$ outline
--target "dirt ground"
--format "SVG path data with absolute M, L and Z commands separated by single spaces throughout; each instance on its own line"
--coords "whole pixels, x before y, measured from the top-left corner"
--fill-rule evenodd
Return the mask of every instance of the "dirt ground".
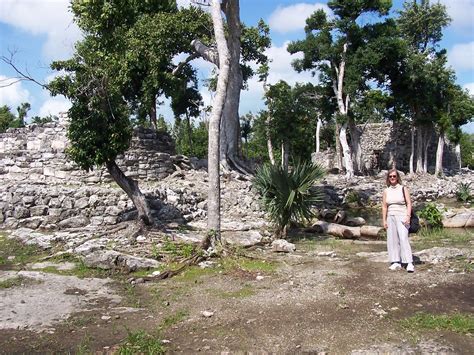
M 25 271 L 18 285 L 0 290 L 0 353 L 10 354 L 23 353 L 114 353 L 130 334 L 142 330 L 159 338 L 168 353 L 234 353 L 377 354 L 388 353 L 401 354 L 438 353 L 471 354 L 474 347 L 473 329 L 467 335 L 445 330 L 415 330 L 403 327 L 401 321 L 420 312 L 428 314 L 474 314 L 474 281 L 472 269 L 467 270 L 456 259 L 437 264 L 418 264 L 415 273 L 388 270 L 388 265 L 357 256 L 357 251 L 376 252 L 386 250 L 383 242 L 363 242 L 328 240 L 297 240 L 297 252 L 289 254 L 276 254 L 262 247 L 246 252 L 247 258 L 217 261 L 209 268 L 191 268 L 183 274 L 163 281 L 131 284 L 127 276 L 112 275 L 112 278 L 77 279 L 79 283 L 73 283 L 75 276 L 56 275 L 49 277 L 42 271 Z M 26 296 L 41 282 L 44 291 L 58 284 L 58 278 L 69 278 L 62 289 L 56 286 L 57 301 L 51 293 L 48 301 Z M 22 324 L 13 322 L 21 312 L 32 317 L 37 313 L 53 313 L 49 322 Z M 1 268 L 0 280 L 8 279 L 14 271 Z M 64 308 L 65 303 L 75 303 L 75 308 Z M 466 245 L 472 250 L 472 238 Z M 30 309 L 22 311 L 21 304 Z

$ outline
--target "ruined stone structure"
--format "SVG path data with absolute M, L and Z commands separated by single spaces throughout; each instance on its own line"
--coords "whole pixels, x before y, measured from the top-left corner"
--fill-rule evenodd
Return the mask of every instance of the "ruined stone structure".
M 49 183 L 86 183 L 111 182 L 110 177 L 105 169 L 96 169 L 90 172 L 86 172 L 80 169 L 66 157 L 65 150 L 68 144 L 66 136 L 66 126 L 61 123 L 51 123 L 44 125 L 30 125 L 24 128 L 10 129 L 5 133 L 0 134 L 0 180 L 19 181 L 23 182 L 27 181 Z M 160 180 L 174 171 L 171 156 L 174 152 L 174 144 L 171 138 L 167 133 L 157 132 L 150 129 L 136 128 L 134 132 L 130 148 L 124 155 L 118 157 L 117 162 L 127 176 L 144 181 Z
M 363 165 L 368 173 L 389 169 L 394 165 L 400 170 L 406 172 L 409 170 L 409 162 L 411 147 L 411 136 L 409 124 L 388 122 L 386 123 L 375 123 L 358 126 L 362 133 L 361 138 L 361 144 L 363 160 Z M 443 160 L 443 168 L 455 171 L 459 169 L 459 162 L 454 152 L 454 148 L 448 141 L 445 146 Z M 312 155 L 312 160 L 323 165 L 327 169 L 334 168 L 335 152 L 330 150 Z M 433 131 L 428 150 L 428 161 L 434 166 L 428 166 L 428 171 L 434 171 L 435 157 L 438 138 L 437 134 Z M 415 153 L 416 151 L 416 139 L 415 141 Z

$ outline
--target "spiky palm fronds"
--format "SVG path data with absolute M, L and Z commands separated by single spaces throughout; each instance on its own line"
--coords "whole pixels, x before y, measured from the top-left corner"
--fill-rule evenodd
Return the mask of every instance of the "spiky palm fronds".
M 286 172 L 279 166 L 265 165 L 258 169 L 254 181 L 254 185 L 262 197 L 263 206 L 272 221 L 276 226 L 279 233 L 283 232 L 291 220 L 297 222 L 307 220 L 314 216 L 311 207 L 322 199 L 321 193 L 312 187 L 316 181 L 324 176 L 324 171 L 320 166 L 309 163 L 296 163 L 290 172 Z

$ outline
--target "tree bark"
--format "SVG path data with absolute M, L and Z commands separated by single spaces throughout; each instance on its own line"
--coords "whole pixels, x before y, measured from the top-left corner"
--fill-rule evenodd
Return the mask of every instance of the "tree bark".
M 275 159 L 274 156 L 273 147 L 270 129 L 271 121 L 271 116 L 269 112 L 268 115 L 266 119 L 266 124 L 267 144 L 267 148 L 270 162 L 274 167 L 275 163 Z
M 410 175 L 413 175 L 414 173 L 414 161 L 415 143 L 415 128 L 412 124 L 410 129 L 411 135 L 411 146 L 409 162 L 409 169 Z
M 362 159 L 362 150 L 360 140 L 361 132 L 352 119 L 349 119 L 349 124 L 348 126 L 350 130 L 351 139 L 352 151 L 354 157 L 355 167 L 355 171 L 358 173 L 363 173 L 364 171 Z
M 288 140 L 284 140 L 281 145 L 281 165 L 282 169 L 286 172 L 288 172 L 289 160 L 289 144 Z
M 110 161 L 106 163 L 106 167 L 109 173 L 112 177 L 115 182 L 125 191 L 128 196 L 132 201 L 138 212 L 138 217 L 144 224 L 148 225 L 152 224 L 153 219 L 151 213 L 145 197 L 138 187 L 138 183 L 134 180 L 126 176 L 123 172 L 118 166 L 115 161 Z
M 219 157 L 220 129 L 220 123 L 226 98 L 226 93 L 229 76 L 229 52 L 225 37 L 223 20 L 221 14 L 220 0 L 211 0 L 211 8 L 212 18 L 219 57 L 219 70 L 216 93 L 209 123 L 208 162 L 209 185 L 208 196 L 208 232 L 201 245 L 205 249 L 215 246 L 220 240 L 220 161 Z
M 424 135 L 423 157 L 423 173 L 428 173 L 428 152 L 429 144 L 431 143 L 432 133 L 429 127 L 424 127 L 425 134 Z
M 318 221 L 310 228 L 316 232 L 328 234 L 341 238 L 356 239 L 363 237 L 374 239 L 378 239 L 382 237 L 383 231 L 383 227 L 374 226 L 370 226 L 352 227 L 334 223 L 330 223 L 322 221 Z
M 444 150 L 445 136 L 444 132 L 440 132 L 438 139 L 438 142 L 436 154 L 435 173 L 436 176 L 440 176 L 443 175 L 443 154 Z
M 156 130 L 157 130 L 157 117 L 156 102 L 157 104 L 156 96 L 152 96 L 152 101 L 149 113 L 150 123 L 152 127 Z
M 349 97 L 347 94 L 344 101 L 343 92 L 343 86 L 345 70 L 345 55 L 347 51 L 347 43 L 345 43 L 343 47 L 343 52 L 341 55 L 341 60 L 338 67 L 333 62 L 333 66 L 338 80 L 333 79 L 333 89 L 336 96 L 338 106 L 339 114 L 345 118 L 345 123 L 342 124 L 339 135 L 340 141 L 342 148 L 342 153 L 345 165 L 346 173 L 346 178 L 352 178 L 354 175 L 353 163 L 351 153 L 351 149 L 348 143 L 347 138 L 347 125 L 348 119 L 347 115 L 349 106 Z
M 335 127 L 335 135 L 336 155 L 336 166 L 341 172 L 343 168 L 342 160 L 341 145 L 339 136 L 340 132 L 340 127 L 339 123 L 336 122 Z
M 416 173 L 423 173 L 423 131 L 421 126 L 417 126 L 417 139 L 416 150 L 417 154 L 416 155 Z
M 460 143 L 456 143 L 455 148 L 455 154 L 459 164 L 459 171 L 460 171 L 462 167 L 461 152 Z
M 316 140 L 315 144 L 316 144 L 315 148 L 315 152 L 318 153 L 320 152 L 320 133 L 322 122 L 320 118 L 318 116 L 317 121 L 316 128 L 316 132 L 315 136 Z

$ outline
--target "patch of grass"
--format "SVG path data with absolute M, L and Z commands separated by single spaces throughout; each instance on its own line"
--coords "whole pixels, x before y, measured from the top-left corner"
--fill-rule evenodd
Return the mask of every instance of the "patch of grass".
M 176 313 L 172 315 L 165 318 L 164 319 L 159 328 L 162 329 L 166 329 L 184 320 L 189 314 L 186 310 L 181 310 Z
M 85 316 L 79 316 L 71 317 L 66 320 L 66 323 L 69 327 L 80 328 L 92 323 L 94 319 L 92 316 L 88 315 L 83 315 Z
M 459 270 L 462 272 L 470 273 L 474 271 L 474 265 L 471 260 L 463 256 L 462 256 L 454 258 L 450 263 L 457 269 L 461 269 Z
M 83 260 L 79 260 L 76 265 L 76 268 L 72 270 L 64 271 L 69 275 L 73 275 L 78 277 L 81 278 L 93 277 L 98 278 L 104 278 L 109 276 L 110 272 L 106 270 L 95 268 L 88 267 L 84 262 Z
M 161 250 L 168 254 L 173 255 L 171 256 L 178 257 L 187 258 L 191 256 L 192 256 L 195 251 L 195 246 L 191 244 L 183 243 L 175 243 L 168 239 L 166 239 L 164 244 Z
M 401 321 L 401 326 L 410 331 L 437 330 L 437 331 L 446 330 L 464 334 L 474 334 L 474 316 L 467 314 L 456 313 L 449 315 L 435 315 L 422 312 Z
M 87 334 L 86 334 L 81 341 L 77 349 L 76 354 L 81 355 L 87 355 L 92 353 L 91 349 L 90 349 L 92 338 Z
M 127 338 L 122 345 L 118 348 L 118 354 L 123 355 L 141 354 L 145 354 L 156 355 L 165 353 L 165 349 L 159 336 L 157 334 L 156 336 L 149 334 L 142 330 L 134 332 L 129 332 Z
M 37 261 L 48 254 L 42 250 L 34 245 L 28 245 L 24 244 L 17 240 L 8 238 L 4 235 L 0 235 L 0 265 L 13 265 L 18 264 L 22 266 L 28 263 Z M 9 260 L 13 255 L 13 259 Z
M 0 289 L 4 289 L 11 288 L 16 286 L 20 286 L 25 283 L 25 278 L 18 276 L 19 277 L 15 277 L 7 279 L 3 281 L 0 281 Z
M 425 249 L 437 246 L 462 246 L 466 245 L 472 241 L 474 241 L 474 232 L 467 229 L 452 229 L 444 228 L 446 229 L 438 228 L 430 229 L 426 228 L 422 228 L 417 234 L 417 238 L 413 239 L 413 242 L 412 242 L 416 249 Z
M 198 266 L 192 266 L 187 268 L 181 273 L 174 278 L 178 281 L 187 282 L 192 282 L 197 283 L 200 278 L 207 275 L 211 275 L 217 273 L 219 269 L 213 268 L 202 268 Z

